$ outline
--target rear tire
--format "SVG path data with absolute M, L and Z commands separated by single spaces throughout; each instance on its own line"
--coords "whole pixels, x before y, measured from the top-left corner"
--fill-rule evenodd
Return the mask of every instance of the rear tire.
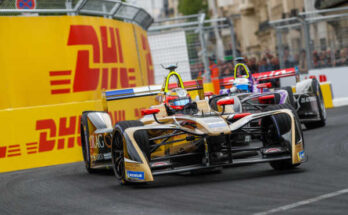
M 304 123 L 307 129 L 312 129 L 316 128 L 323 127 L 326 125 L 326 111 L 324 103 L 321 89 L 318 81 L 316 80 L 318 79 L 312 79 L 312 90 L 316 97 L 319 113 L 320 120 L 318 121 Z
M 128 121 L 123 121 L 116 123 L 115 127 L 112 144 L 112 164 L 114 172 L 116 178 L 120 180 L 121 184 L 134 184 L 125 180 L 125 176 L 124 155 L 124 147 L 125 141 L 123 133 L 125 129 L 132 127 L 136 127 L 145 125 L 141 121 L 133 120 Z M 150 160 L 150 148 L 147 131 L 135 131 L 134 136 L 135 140 L 147 159 Z
M 279 136 L 284 134 L 288 132 L 291 128 L 291 122 L 289 117 L 283 114 L 279 114 L 274 116 L 277 123 L 279 127 L 279 135 L 275 132 L 276 128 L 271 126 L 275 123 L 271 122 L 270 118 L 267 118 L 261 122 L 261 126 L 267 131 L 265 131 L 265 135 L 263 138 L 264 146 L 266 145 L 264 144 L 270 145 L 279 143 Z M 275 170 L 287 170 L 292 169 L 300 165 L 301 164 L 292 164 L 292 160 L 281 160 L 279 161 L 272 161 L 269 163 L 271 167 Z M 270 111 L 282 109 L 290 109 L 293 113 L 295 117 L 295 119 L 299 124 L 299 120 L 295 109 L 289 104 L 277 104 L 279 105 L 274 105 L 266 107 L 263 111 Z M 290 154 L 291 152 L 291 146 L 288 146 L 290 150 Z

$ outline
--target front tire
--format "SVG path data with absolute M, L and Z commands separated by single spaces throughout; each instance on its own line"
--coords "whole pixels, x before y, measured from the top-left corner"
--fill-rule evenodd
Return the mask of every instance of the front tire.
M 290 131 L 291 127 L 291 121 L 289 117 L 284 114 L 276 114 L 278 115 L 274 115 L 275 120 L 278 126 L 276 129 L 277 125 L 276 127 L 269 117 L 264 120 L 262 120 L 261 125 L 264 130 L 265 135 L 263 137 L 263 141 L 264 147 L 279 144 L 280 140 L 280 136 Z M 301 164 L 292 164 L 292 160 L 281 160 L 279 161 L 272 161 L 269 163 L 271 167 L 275 170 L 286 170 L 293 169 Z M 295 109 L 289 104 L 277 104 L 279 105 L 274 105 L 266 107 L 264 111 L 270 111 L 282 109 L 290 109 L 293 113 L 296 121 L 299 123 L 299 120 Z M 290 149 L 289 150 L 291 154 L 291 146 L 286 146 Z M 278 133 L 276 131 L 278 128 Z
M 126 144 L 124 135 L 123 133 L 125 129 L 132 127 L 136 127 L 145 125 L 141 121 L 135 120 L 128 121 L 124 121 L 118 122 L 115 126 L 112 144 L 111 154 L 112 156 L 112 164 L 115 176 L 119 181 L 120 179 L 121 184 L 130 184 L 126 180 L 125 173 L 124 154 L 125 144 Z M 150 160 L 150 147 L 148 139 L 147 131 L 135 131 L 134 136 L 135 140 L 147 159 Z
M 87 172 L 91 174 L 99 172 L 95 169 L 91 168 L 90 151 L 89 135 L 89 131 L 87 115 L 89 113 L 93 111 L 87 111 L 83 113 L 81 118 L 80 131 L 81 144 L 82 152 L 84 160 L 85 167 Z

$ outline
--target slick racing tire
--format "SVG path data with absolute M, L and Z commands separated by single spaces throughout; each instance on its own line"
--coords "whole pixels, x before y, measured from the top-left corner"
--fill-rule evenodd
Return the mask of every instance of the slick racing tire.
M 84 160 L 85 167 L 88 173 L 89 173 L 91 174 L 99 172 L 97 171 L 99 170 L 91 168 L 90 152 L 89 133 L 88 119 L 87 118 L 88 113 L 94 112 L 98 112 L 96 111 L 84 111 L 81 118 L 80 128 L 80 132 L 81 144 L 82 152 Z
M 318 81 L 316 80 L 318 79 L 312 79 L 312 90 L 314 95 L 315 95 L 317 103 L 319 114 L 320 121 L 308 122 L 304 123 L 304 124 L 308 130 L 309 129 L 317 128 L 325 126 L 326 122 L 326 111 L 324 103 L 321 89 Z
M 290 131 L 291 127 L 291 119 L 287 115 L 283 114 L 278 114 L 273 116 L 278 126 L 279 132 L 278 135 L 276 127 L 270 118 L 266 118 L 262 119 L 261 124 L 263 131 L 263 143 L 264 147 L 267 146 L 274 146 L 280 143 L 280 136 Z M 279 161 L 271 161 L 270 164 L 271 167 L 276 170 L 284 170 L 293 169 L 301 164 L 292 164 L 292 160 L 281 160 Z M 299 124 L 299 120 L 295 110 L 290 104 L 277 104 L 279 105 L 274 105 L 266 107 L 264 111 L 270 111 L 282 109 L 290 109 L 294 113 L 295 119 Z M 292 146 L 288 145 L 289 150 L 291 154 L 291 147 Z
M 295 106 L 295 102 L 293 92 L 291 87 L 289 86 L 285 87 L 282 88 L 282 89 L 287 91 L 289 100 L 290 103 L 293 108 L 297 108 Z
M 136 127 L 145 125 L 141 121 L 135 120 L 131 120 L 129 121 L 124 121 L 118 122 L 115 126 L 112 144 L 111 154 L 112 156 L 112 164 L 115 176 L 121 181 L 121 184 L 131 184 L 125 180 L 125 175 L 124 154 L 124 150 L 125 138 L 123 134 L 124 130 L 131 127 Z M 147 131 L 137 131 L 134 133 L 134 137 L 138 145 L 148 160 L 150 160 L 150 148 Z

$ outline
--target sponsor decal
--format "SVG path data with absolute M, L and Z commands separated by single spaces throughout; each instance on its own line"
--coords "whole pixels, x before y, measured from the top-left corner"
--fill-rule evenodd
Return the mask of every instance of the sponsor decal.
M 141 35 L 142 47 L 143 51 L 145 52 L 146 60 L 146 66 L 148 77 L 149 85 L 154 84 L 154 71 L 153 64 L 151 56 L 151 53 L 147 38 L 143 35 Z
M 127 171 L 127 174 L 128 178 L 138 179 L 143 180 L 145 179 L 144 172 L 131 171 Z
M 298 151 L 298 156 L 299 160 L 303 160 L 305 156 L 305 152 L 303 150 L 299 152 Z
M 5 146 L 0 146 L 0 159 L 6 158 L 10 158 L 23 155 L 24 154 L 30 155 L 40 153 L 51 152 L 57 150 L 70 149 L 81 146 L 80 131 L 80 122 L 81 116 L 80 115 L 74 116 L 61 117 L 57 120 L 51 119 L 45 119 L 37 120 L 35 124 L 35 130 L 38 134 L 38 141 L 25 143 L 24 149 L 21 145 L 17 144 Z M 119 121 L 125 120 L 125 110 L 118 110 L 120 111 L 108 112 L 112 120 L 113 124 Z
M 279 148 L 269 148 L 265 150 L 264 153 L 267 153 L 265 154 L 270 153 L 274 153 L 281 152 L 281 149 Z
M 246 135 L 245 138 L 245 142 L 251 142 L 251 135 Z
M 119 28 L 103 26 L 97 29 L 89 25 L 71 25 L 68 39 L 67 46 L 85 45 L 91 47 L 91 51 L 85 48 L 77 51 L 76 65 L 73 72 L 73 68 L 68 68 L 56 71 L 49 71 L 51 90 L 51 95 L 93 91 L 99 89 L 103 89 L 107 90 L 111 89 L 135 87 L 136 75 L 135 67 L 126 67 L 125 64 L 126 59 L 124 58 L 123 49 Z M 148 72 L 152 67 L 150 51 L 147 56 Z M 145 36 L 143 40 L 147 42 Z M 147 46 L 143 44 L 143 49 Z M 100 34 L 96 34 L 98 30 Z
M 301 103 L 305 103 L 314 102 L 316 101 L 316 97 L 302 97 L 300 100 Z
M 255 79 L 262 80 L 266 80 L 272 78 L 276 78 L 292 76 L 296 75 L 296 71 L 295 68 L 288 68 L 286 69 L 278 70 L 274 71 L 259 73 L 253 74 L 253 76 Z
M 159 162 L 153 163 L 152 162 L 151 167 L 155 167 L 168 166 L 169 164 L 169 162 L 167 162 L 161 161 L 163 162 Z

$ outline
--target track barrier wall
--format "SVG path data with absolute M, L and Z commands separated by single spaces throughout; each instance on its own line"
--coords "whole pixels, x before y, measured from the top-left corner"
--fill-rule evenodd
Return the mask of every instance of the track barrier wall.
M 146 31 L 134 24 L 104 18 L 80 16 L 48 16 L 44 17 L 0 17 L 0 68 L 2 80 L 0 87 L 0 133 L 4 140 L 0 142 L 0 172 L 4 172 L 37 167 L 81 161 L 82 157 L 79 134 L 79 124 L 82 111 L 89 110 L 102 110 L 101 93 L 103 89 L 113 89 L 126 88 L 153 84 L 153 69 Z M 140 108 L 149 106 L 153 101 L 142 101 L 141 106 L 136 102 L 129 100 L 122 102 L 110 111 L 113 121 L 136 118 Z

